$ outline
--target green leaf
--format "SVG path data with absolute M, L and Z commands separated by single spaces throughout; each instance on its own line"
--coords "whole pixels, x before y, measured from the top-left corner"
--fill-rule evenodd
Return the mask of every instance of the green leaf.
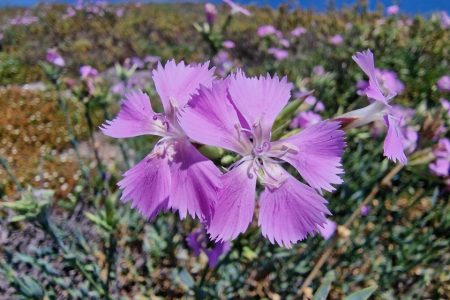
M 30 277 L 25 275 L 18 281 L 19 289 L 21 293 L 29 298 L 36 299 L 41 299 L 43 298 L 45 293 L 44 292 L 42 288 L 37 281 Z
M 195 283 L 193 278 L 192 277 L 186 270 L 187 269 L 183 269 L 179 274 L 180 281 L 184 284 L 189 288 L 191 288 L 193 287 Z
M 331 285 L 335 278 L 335 276 L 333 272 L 329 272 L 325 277 L 322 282 L 322 283 L 318 289 L 315 293 L 312 300 L 326 300 L 329 293 L 331 289 Z
M 353 293 L 347 296 L 344 300 L 365 300 L 369 298 L 377 289 L 379 287 L 375 286 L 370 286 L 372 287 L 369 287 Z
M 107 231 L 109 231 L 108 232 L 112 230 L 111 226 L 110 226 L 103 220 L 100 217 L 93 214 L 89 212 L 85 212 L 85 216 L 91 221 L 97 225 L 101 227 Z

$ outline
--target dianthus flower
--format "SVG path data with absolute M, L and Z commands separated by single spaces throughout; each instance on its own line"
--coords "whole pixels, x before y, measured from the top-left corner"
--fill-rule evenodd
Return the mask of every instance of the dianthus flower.
M 376 71 L 373 53 L 369 50 L 358 53 L 352 57 L 359 66 L 369 78 L 369 82 L 363 92 L 369 99 L 373 103 L 368 106 L 345 114 L 337 118 L 347 123 L 347 128 L 351 128 L 361 126 L 382 119 L 387 127 L 387 134 L 384 143 L 384 155 L 394 162 L 397 161 L 403 164 L 407 164 L 407 159 L 405 154 L 403 145 L 404 137 L 400 129 L 402 121 L 402 117 L 397 114 L 390 104 L 390 102 L 397 94 L 378 80 L 380 78 L 376 75 Z
M 104 134 L 116 138 L 126 138 L 144 135 L 156 135 L 162 137 L 156 144 L 151 152 L 144 159 L 131 169 L 124 173 L 124 177 L 118 184 L 123 191 L 121 201 L 131 201 L 132 207 L 137 208 L 141 214 L 149 218 L 153 218 L 161 211 L 170 209 L 178 211 L 181 218 L 189 215 L 203 219 L 208 219 L 220 184 L 220 177 L 221 173 L 215 165 L 201 154 L 191 143 L 185 134 L 183 128 L 177 120 L 177 115 L 180 109 L 187 104 L 200 85 L 212 86 L 214 69 L 209 69 L 207 64 L 195 66 L 186 65 L 182 62 L 177 65 L 173 60 L 168 62 L 164 68 L 160 63 L 153 73 L 153 80 L 164 109 L 164 113 L 157 113 L 153 111 L 149 97 L 142 92 L 136 91 L 128 93 L 121 105 L 121 109 L 116 118 L 111 121 L 107 121 L 101 128 Z
M 222 178 L 223 187 L 219 192 L 211 220 L 207 229 L 212 239 L 219 241 L 232 240 L 245 231 L 252 220 L 255 207 L 256 185 L 258 180 L 264 187 L 259 203 L 259 224 L 263 235 L 272 242 L 287 247 L 315 232 L 326 222 L 326 215 L 330 213 L 326 206 L 327 201 L 317 192 L 323 190 L 330 191 L 334 190 L 333 184 L 340 184 L 342 180 L 339 175 L 343 173 L 341 158 L 345 144 L 343 131 L 339 130 L 340 123 L 324 121 L 309 127 L 294 135 L 275 141 L 271 140 L 272 127 L 277 116 L 290 99 L 292 86 L 285 78 L 271 77 L 248 78 L 241 71 L 224 80 L 215 82 L 212 88 L 202 87 L 186 108 L 181 119 L 181 124 L 188 136 L 192 139 L 202 143 L 231 150 L 242 156 Z M 285 162 L 293 166 L 308 184 L 303 184 L 281 166 Z

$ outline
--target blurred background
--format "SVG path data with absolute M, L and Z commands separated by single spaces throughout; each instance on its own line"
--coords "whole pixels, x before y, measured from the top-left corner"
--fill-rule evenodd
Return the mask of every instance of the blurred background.
M 241 1 L 239 9 L 222 1 L 184 3 L 169 1 L 66 1 L 0 0 L 0 268 L 0 299 L 257 299 L 365 299 L 449 299 L 450 289 L 449 121 L 450 117 L 450 1 Z M 123 95 L 133 89 L 143 89 L 154 99 L 158 98 L 152 83 L 151 72 L 158 63 L 174 58 L 188 63 L 210 61 L 219 77 L 241 68 L 251 75 L 270 73 L 286 76 L 295 86 L 289 108 L 277 122 L 283 135 L 368 104 L 362 92 L 367 79 L 352 59 L 352 54 L 370 48 L 374 53 L 379 77 L 398 93 L 394 101 L 395 108 L 402 117 L 402 133 L 409 160 L 405 167 L 398 166 L 383 157 L 384 123 L 378 122 L 348 131 L 344 183 L 333 193 L 326 194 L 332 214 L 328 230 L 286 249 L 273 245 L 261 235 L 255 219 L 247 232 L 225 247 L 219 248 L 208 240 L 199 222 L 168 213 L 149 222 L 120 200 L 116 184 L 122 174 L 149 153 L 156 140 L 150 136 L 116 141 L 101 134 L 97 127 L 117 113 Z M 200 149 L 217 164 L 227 168 L 235 157 L 220 149 Z

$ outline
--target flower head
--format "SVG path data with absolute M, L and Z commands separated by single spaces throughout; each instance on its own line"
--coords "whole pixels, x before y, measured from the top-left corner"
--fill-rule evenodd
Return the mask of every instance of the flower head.
M 443 138 L 439 140 L 437 145 L 433 151 L 434 156 L 435 154 L 436 160 L 428 166 L 429 168 L 435 175 L 445 177 L 450 175 L 450 140 L 446 138 Z
M 444 92 L 450 92 L 450 76 L 448 75 L 444 75 L 446 76 L 442 76 L 437 82 L 437 86 L 439 91 Z
M 97 77 L 98 75 L 98 71 L 94 68 L 93 67 L 88 65 L 85 65 L 80 68 L 80 74 L 81 78 L 85 79 L 89 78 L 93 79 Z
M 226 241 L 222 241 L 215 243 L 212 247 L 208 247 L 208 243 L 207 236 L 204 229 L 199 229 L 188 235 L 186 241 L 189 247 L 193 251 L 195 256 L 199 256 L 203 252 L 207 256 L 208 260 L 208 264 L 210 268 L 215 268 L 217 265 L 221 257 L 230 251 L 231 247 L 231 243 Z
M 267 52 L 272 55 L 273 55 L 274 58 L 279 61 L 286 59 L 289 55 L 289 52 L 283 49 L 276 48 L 272 47 L 273 48 L 269 48 Z
M 321 116 L 312 111 L 303 111 L 299 113 L 298 113 L 296 117 L 291 121 L 290 126 L 292 128 L 299 128 L 297 127 L 304 128 L 318 123 L 322 120 Z
M 372 102 L 369 106 L 345 114 L 337 118 L 346 123 L 348 128 L 361 126 L 376 121 L 383 121 L 387 128 L 387 134 L 384 143 L 384 155 L 394 162 L 397 161 L 406 165 L 407 159 L 404 150 L 404 137 L 401 130 L 402 116 L 397 114 L 389 103 L 396 94 L 389 85 L 385 85 L 380 80 L 375 67 L 373 53 L 369 50 L 366 51 L 358 53 L 352 57 L 355 61 L 368 77 L 369 81 L 362 93 L 366 95 Z
M 231 13 L 232 15 L 237 14 L 243 14 L 247 16 L 251 16 L 252 15 L 250 11 L 243 7 L 235 3 L 231 0 L 223 0 L 231 9 Z
M 279 31 L 272 25 L 261 25 L 257 30 L 257 35 L 260 37 L 265 37 L 267 36 L 276 34 Z
M 337 224 L 333 221 L 327 218 L 322 228 L 320 228 L 320 235 L 326 240 L 330 239 L 335 233 L 335 232 L 337 228 Z
M 339 45 L 343 43 L 344 41 L 343 37 L 341 35 L 337 34 L 335 35 L 331 37 L 330 36 L 329 42 L 334 45 Z
M 271 140 L 272 127 L 278 114 L 290 99 L 292 85 L 284 78 L 280 80 L 277 76 L 247 77 L 240 71 L 228 78 L 215 83 L 211 89 L 201 88 L 198 95 L 194 96 L 182 118 L 182 125 L 189 137 L 201 143 L 224 148 L 237 153 L 242 156 L 222 178 L 223 187 L 219 192 L 213 215 L 207 230 L 213 240 L 222 241 L 233 239 L 246 230 L 252 219 L 255 206 L 256 184 L 258 180 L 265 188 L 260 197 L 259 222 L 262 232 L 271 242 L 288 247 L 311 234 L 318 231 L 320 226 L 326 222 L 325 215 L 330 213 L 326 207 L 326 201 L 316 190 L 334 191 L 332 184 L 338 184 L 342 182 L 340 175 L 343 171 L 340 161 L 344 146 L 344 132 L 339 129 L 339 123 L 325 121 L 311 126 L 292 136 L 276 141 Z M 299 173 L 308 185 L 300 182 L 282 167 L 283 163 L 291 164 Z
M 214 22 L 216 18 L 218 13 L 217 9 L 215 5 L 211 3 L 206 3 L 204 7 L 206 19 L 208 23 L 208 24 L 212 25 Z
M 394 15 L 398 14 L 400 9 L 398 5 L 392 5 L 386 8 L 388 9 L 386 10 L 388 15 Z
M 449 29 L 450 27 L 450 17 L 446 11 L 443 11 L 439 13 L 439 15 L 441 26 L 444 29 Z
M 48 49 L 46 55 L 46 60 L 50 63 L 54 65 L 59 67 L 63 67 L 65 66 L 65 62 L 62 56 L 58 53 L 56 49 Z
M 231 49 L 235 47 L 235 43 L 233 41 L 229 40 L 225 40 L 223 43 L 224 48 Z
M 307 31 L 304 27 L 298 26 L 300 27 L 297 27 L 290 32 L 292 36 L 297 37 L 299 37 L 307 32 Z
M 130 201 L 133 207 L 138 209 L 145 217 L 152 218 L 161 211 L 170 209 L 178 211 L 181 218 L 189 215 L 203 219 L 208 219 L 220 184 L 219 180 L 220 172 L 215 165 L 201 154 L 190 142 L 178 120 L 179 114 L 197 91 L 200 85 L 210 87 L 212 83 L 214 69 L 209 69 L 208 64 L 198 65 L 186 65 L 182 62 L 177 64 L 173 60 L 166 63 L 164 67 L 160 64 L 153 72 L 153 80 L 164 109 L 164 113 L 156 113 L 152 108 L 149 97 L 142 92 L 138 91 L 129 92 L 121 104 L 121 109 L 116 118 L 103 124 L 101 128 L 104 134 L 117 138 L 125 138 L 146 135 L 156 135 L 161 137 L 152 150 L 144 159 L 131 169 L 124 173 L 124 177 L 118 184 L 122 191 L 121 201 Z

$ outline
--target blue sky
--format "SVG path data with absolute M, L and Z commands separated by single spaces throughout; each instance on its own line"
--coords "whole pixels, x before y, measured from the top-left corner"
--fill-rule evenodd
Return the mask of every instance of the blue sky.
M 374 8 L 377 2 L 382 2 L 385 6 L 395 3 L 400 4 L 401 10 L 408 13 L 427 13 L 439 10 L 445 10 L 450 12 L 450 0 L 401 0 L 397 1 L 393 0 L 369 0 L 370 6 Z M 34 5 L 41 2 L 49 2 L 72 3 L 76 2 L 76 0 L 49 0 L 45 1 L 41 0 L 0 0 L 0 6 L 9 6 L 13 5 L 28 6 Z M 321 11 L 325 9 L 327 0 L 297 0 L 296 2 L 302 7 L 315 9 Z M 279 4 L 283 2 L 283 0 L 241 0 L 236 2 L 247 4 L 252 3 L 265 4 L 270 5 L 275 7 Z M 350 5 L 356 2 L 356 0 L 336 0 L 337 7 L 341 7 L 344 5 Z M 128 2 L 125 0 L 111 0 L 108 2 Z M 173 1 L 175 0 L 157 0 L 155 1 L 164 2 Z M 207 2 L 205 1 L 201 1 L 197 0 L 197 2 Z M 211 1 L 215 3 L 220 1 Z M 292 1 L 288 2 L 292 4 Z M 152 1 L 156 0 L 149 0 Z

